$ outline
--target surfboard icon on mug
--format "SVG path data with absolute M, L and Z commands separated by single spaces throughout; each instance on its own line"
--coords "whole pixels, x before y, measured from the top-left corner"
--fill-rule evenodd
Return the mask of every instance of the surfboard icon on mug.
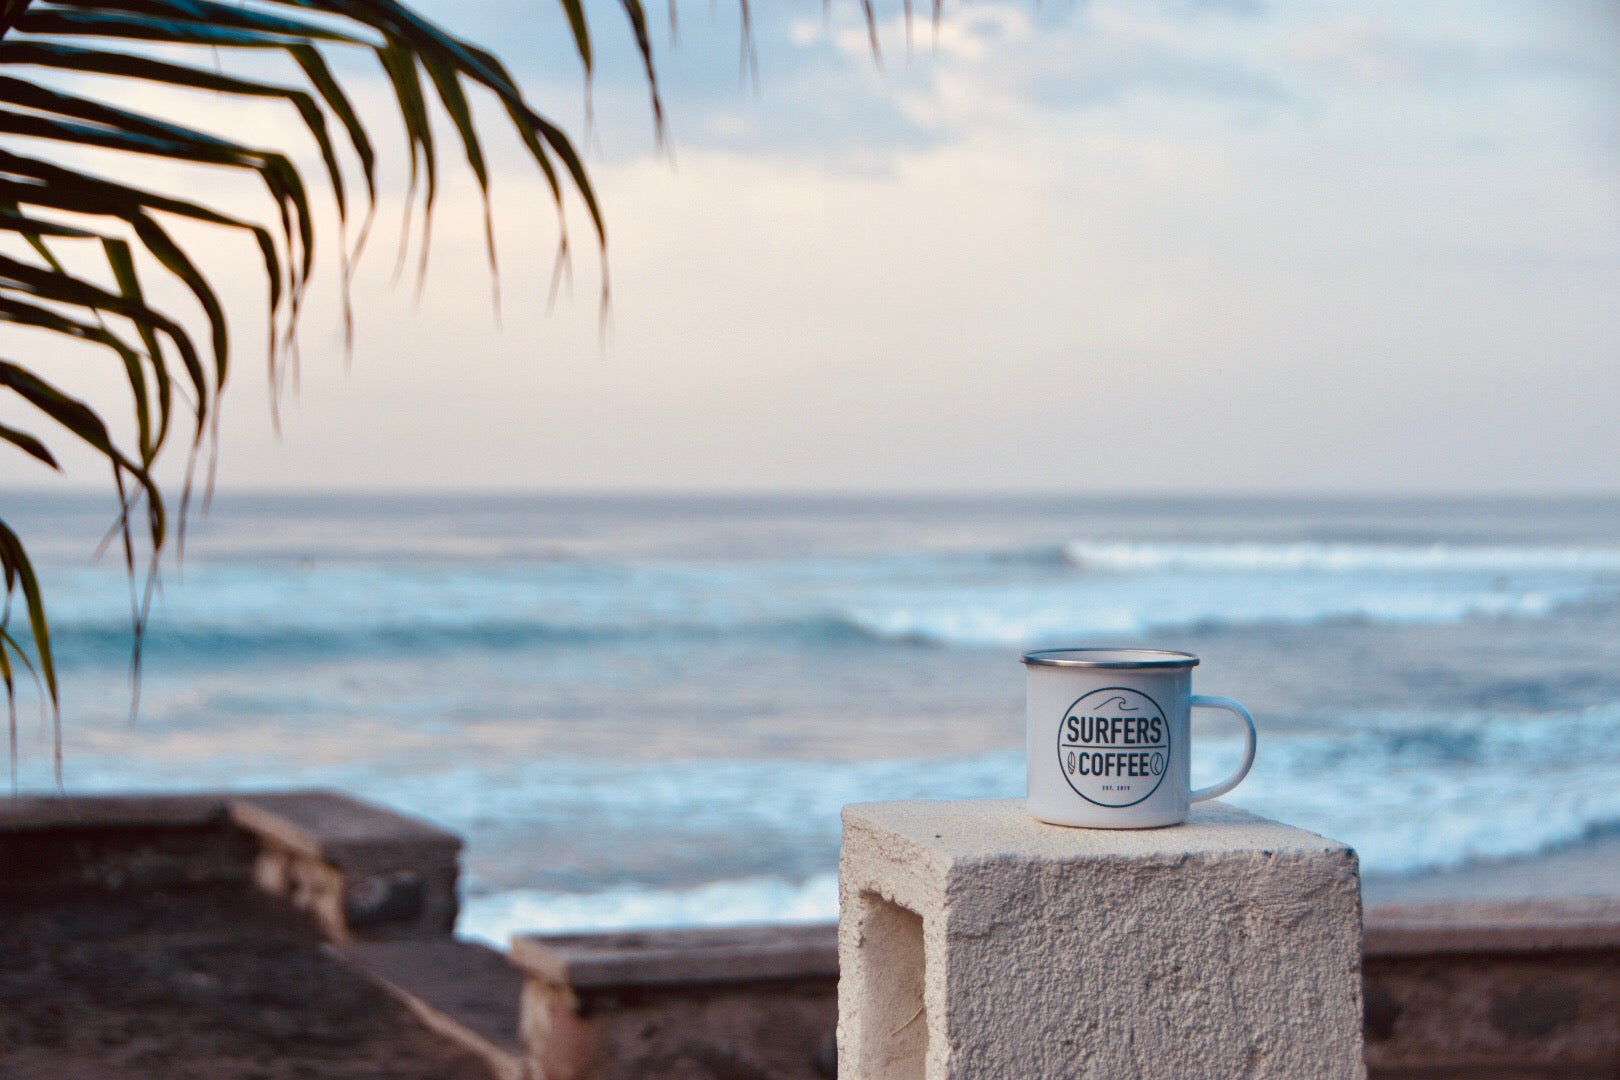
M 1195 655 L 1164 650 L 1079 648 L 1042 650 L 1023 656 L 1028 672 L 1028 809 L 1035 818 L 1055 824 L 1107 828 L 1150 828 L 1185 822 L 1191 802 L 1218 797 L 1238 785 L 1252 766 L 1256 743 L 1254 724 L 1247 708 L 1229 698 L 1191 694 L 1190 670 L 1200 662 Z M 1190 710 L 1196 707 L 1223 708 L 1243 720 L 1246 739 L 1244 761 L 1222 784 L 1190 790 Z

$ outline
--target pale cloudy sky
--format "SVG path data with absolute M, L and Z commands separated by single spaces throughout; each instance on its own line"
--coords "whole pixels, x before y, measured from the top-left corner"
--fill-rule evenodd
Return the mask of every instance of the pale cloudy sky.
M 368 111 L 395 164 L 381 231 L 356 284 L 359 343 L 347 369 L 338 350 L 331 266 L 305 325 L 302 386 L 273 436 L 257 359 L 259 289 L 249 251 L 211 240 L 214 264 L 242 313 L 220 472 L 224 488 L 574 489 L 1620 491 L 1620 9 L 1608 2 L 1475 0 L 1448 3 L 1198 0 L 948 2 L 937 34 L 920 18 L 909 56 L 896 0 L 882 22 L 882 63 L 874 65 L 854 0 L 754 3 L 759 90 L 741 81 L 736 8 L 684 3 L 676 46 L 659 27 L 660 70 L 669 109 L 669 153 L 655 147 L 645 94 L 616 4 L 594 4 L 601 54 L 589 155 L 610 223 L 613 301 L 606 343 L 598 336 L 595 259 L 577 259 L 574 294 L 545 312 L 555 230 L 544 192 L 492 114 L 505 319 L 493 322 L 476 200 L 464 178 L 447 187 L 423 297 L 389 283 L 404 159 L 380 98 Z M 549 0 L 431 1 L 427 13 L 508 57 L 537 101 L 578 130 L 584 93 Z M 277 109 L 201 106 L 195 112 L 240 134 L 298 144 L 298 132 Z M 32 337 L 31 356 L 56 357 L 90 387 L 96 366 Z M 14 454 L 0 460 L 6 484 L 50 483 Z

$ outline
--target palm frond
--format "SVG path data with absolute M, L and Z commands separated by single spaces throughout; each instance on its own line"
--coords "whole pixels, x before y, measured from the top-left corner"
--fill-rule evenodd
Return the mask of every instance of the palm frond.
M 378 163 L 373 138 L 332 66 L 335 51 L 374 57 L 385 77 L 411 149 L 406 206 L 421 210 L 418 275 L 425 273 L 440 175 L 427 83 L 482 194 L 492 281 L 497 277 L 489 166 L 467 89 L 475 86 L 495 97 L 545 182 L 558 214 L 558 252 L 567 252 L 566 202 L 578 196 L 600 245 L 606 245 L 601 210 L 580 156 L 562 129 L 533 108 L 499 60 L 392 0 L 0 0 L 0 153 L 0 237 L 19 237 L 34 256 L 0 250 L 0 323 L 33 328 L 96 346 L 121 366 L 134 422 L 129 449 L 118 444 L 102 416 L 23 358 L 0 360 L 0 394 L 28 405 L 39 422 L 0 426 L 0 444 L 47 468 L 60 469 L 60 442 L 87 448 L 109 465 L 120 500 L 115 528 L 133 581 L 140 546 L 152 575 L 171 535 L 171 515 L 153 471 L 182 414 L 189 462 L 214 460 L 220 397 L 232 370 L 230 322 L 205 266 L 170 229 L 169 220 L 201 223 L 250 237 L 258 250 L 267 290 L 268 335 L 265 348 L 272 388 L 279 388 L 295 351 L 303 298 L 317 263 L 317 214 L 292 146 L 255 146 L 173 115 L 131 108 L 118 86 L 136 84 L 283 102 L 320 157 L 320 171 L 336 212 L 345 340 L 349 341 L 349 264 L 363 249 L 378 200 Z M 41 584 L 21 538 L 0 520 L 0 679 L 14 719 L 17 670 L 35 671 L 52 711 L 61 705 Z M 211 203 L 201 182 L 167 193 L 80 168 L 84 148 L 118 156 L 158 157 L 199 171 L 239 171 L 255 177 L 265 194 L 266 220 L 254 220 Z M 207 336 L 196 339 L 185 317 L 154 307 L 140 279 L 143 263 L 180 284 L 201 313 Z M 278 53 L 290 60 L 291 81 L 269 81 L 224 70 L 237 50 Z M 580 0 L 562 0 L 587 76 L 594 66 L 590 34 Z M 355 206 L 344 173 L 351 162 L 364 184 L 364 213 L 351 238 Z M 87 245 L 100 251 L 101 275 L 88 274 L 66 252 Z M 195 474 L 187 467 L 177 517 L 182 537 Z M 644 57 L 651 58 L 634 2 L 626 4 Z M 137 651 L 147 612 L 138 597 L 132 611 Z M 12 633 L 12 599 L 28 614 L 24 632 Z M 49 149 L 71 150 L 74 164 Z
M 186 465 L 175 532 L 182 543 L 197 461 L 207 460 L 211 485 L 221 395 L 232 369 L 229 320 L 205 268 L 168 229 L 170 220 L 205 224 L 252 238 L 260 254 L 267 291 L 267 360 L 273 410 L 284 377 L 297 363 L 297 329 L 317 256 L 317 218 L 293 148 L 252 146 L 179 117 L 139 111 L 120 102 L 119 88 L 134 84 L 285 102 L 317 150 L 336 211 L 345 343 L 350 342 L 349 266 L 364 248 L 378 201 L 377 153 L 366 125 L 334 71 L 330 56 L 346 51 L 374 58 L 385 77 L 410 148 L 400 266 L 412 234 L 411 215 L 421 206 L 418 283 L 426 270 L 439 178 L 439 154 L 424 75 L 482 195 L 492 287 L 499 312 L 498 272 L 487 160 L 468 89 L 493 95 L 544 181 L 556 210 L 558 270 L 569 266 L 568 200 L 579 199 L 603 256 L 603 316 L 608 296 L 604 215 L 580 155 L 565 131 L 533 107 L 497 56 L 448 32 L 394 0 L 0 0 L 0 134 L 69 151 L 77 163 L 86 147 L 106 157 L 157 157 L 201 172 L 238 171 L 255 176 L 267 195 L 268 223 L 225 210 L 196 195 L 208 185 L 188 182 L 180 193 L 152 190 L 53 159 L 51 150 L 0 149 L 0 237 L 21 237 L 37 262 L 0 253 L 0 323 L 31 327 L 107 350 L 123 365 L 134 418 L 135 448 L 118 446 L 101 416 L 22 361 L 0 360 L 0 390 L 29 404 L 49 425 L 39 431 L 0 426 L 0 443 L 45 467 L 59 468 L 58 439 L 90 450 L 109 465 L 120 504 L 112 535 L 120 537 L 132 586 L 137 572 L 132 522 L 144 513 L 148 588 L 132 598 L 136 672 L 146 610 L 169 529 L 169 513 L 152 473 L 173 432 L 177 397 L 189 404 Z M 39 581 L 21 539 L 0 519 L 0 666 L 15 743 L 15 664 L 36 675 L 53 712 L 60 709 L 56 669 Z M 183 317 L 154 308 L 140 279 L 141 262 L 183 285 L 207 322 L 207 353 L 197 347 Z M 643 0 L 618 0 L 642 62 L 660 141 L 664 114 Z M 226 73 L 223 65 L 242 52 L 284 55 L 303 78 L 298 86 Z M 588 86 L 597 61 L 583 0 L 559 0 Z M 94 245 L 106 270 L 99 281 L 71 271 L 56 249 Z M 357 163 L 367 196 L 364 215 L 351 241 L 345 157 Z M 25 635 L 10 632 L 12 601 L 19 597 L 28 615 Z M 746 64 L 753 60 L 749 0 L 741 0 Z M 860 0 L 876 56 L 877 28 L 871 0 Z M 345 149 L 331 135 L 334 122 L 345 133 Z M 42 80 L 66 75 L 68 90 Z

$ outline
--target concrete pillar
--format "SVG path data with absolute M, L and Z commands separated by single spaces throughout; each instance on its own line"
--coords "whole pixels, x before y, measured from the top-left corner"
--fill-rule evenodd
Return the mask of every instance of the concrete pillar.
M 1342 844 L 1217 803 L 1195 805 L 1188 824 L 1156 830 L 1108 831 L 1045 826 L 1027 815 L 1020 800 L 860 804 L 845 808 L 840 900 L 839 1073 L 842 1080 L 945 1080 L 1167 1077 L 1332 1078 L 1363 1077 L 1360 896 L 1356 855 Z

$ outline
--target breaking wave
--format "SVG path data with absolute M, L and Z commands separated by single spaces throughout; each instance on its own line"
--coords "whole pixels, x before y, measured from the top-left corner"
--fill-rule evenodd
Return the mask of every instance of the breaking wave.
M 1499 574 L 1528 573 L 1620 573 L 1620 549 L 1593 547 L 1470 546 L 1440 543 L 1420 545 L 1303 542 L 1285 543 L 1242 542 L 1224 543 L 1126 542 L 1074 540 L 1063 547 L 1070 564 L 1082 569 L 1137 573 L 1171 571 L 1230 571 L 1303 573 L 1476 573 Z

